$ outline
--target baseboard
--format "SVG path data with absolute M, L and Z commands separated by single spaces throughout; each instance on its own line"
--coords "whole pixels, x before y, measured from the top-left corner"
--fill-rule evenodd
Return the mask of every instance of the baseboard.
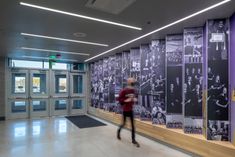
M 0 121 L 5 121 L 5 117 L 0 117 Z

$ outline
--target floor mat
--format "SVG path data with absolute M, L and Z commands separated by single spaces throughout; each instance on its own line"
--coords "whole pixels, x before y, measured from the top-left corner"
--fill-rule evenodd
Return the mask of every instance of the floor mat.
M 101 126 L 105 126 L 107 125 L 97 120 L 85 115 L 80 115 L 82 116 L 71 116 L 65 117 L 69 120 L 75 125 L 80 128 L 85 128 L 96 127 Z

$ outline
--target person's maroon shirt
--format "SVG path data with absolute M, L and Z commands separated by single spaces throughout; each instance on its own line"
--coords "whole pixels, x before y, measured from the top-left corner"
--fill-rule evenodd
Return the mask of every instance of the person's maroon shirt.
M 133 105 L 134 105 L 134 101 L 130 102 L 123 102 L 130 97 L 128 96 L 132 94 L 133 94 L 135 98 L 136 96 L 136 92 L 134 88 L 127 88 L 129 87 L 122 89 L 119 94 L 119 98 L 118 99 L 122 107 L 124 112 L 128 112 L 132 111 Z

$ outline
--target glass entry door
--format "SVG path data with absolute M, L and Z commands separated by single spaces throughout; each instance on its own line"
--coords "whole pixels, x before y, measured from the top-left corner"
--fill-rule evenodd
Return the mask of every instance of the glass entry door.
M 70 113 L 73 114 L 84 114 L 85 112 L 86 107 L 85 104 L 85 83 L 84 78 L 85 74 L 81 73 L 82 74 L 76 73 L 71 73 L 70 76 L 70 97 L 71 95 L 70 104 Z
M 33 117 L 48 117 L 49 115 L 49 105 L 48 101 L 49 95 L 49 71 L 47 70 L 30 70 L 30 94 L 29 98 L 30 102 L 30 116 Z
M 11 69 L 9 72 L 8 91 L 8 98 L 7 113 L 7 117 L 11 118 L 9 119 L 22 118 L 27 118 L 29 117 L 29 113 L 28 94 L 28 71 L 26 70 Z
M 48 96 L 49 92 L 48 83 L 49 85 L 48 76 L 49 72 L 45 70 L 26 70 L 10 69 L 9 74 L 9 88 L 7 112 L 8 116 L 6 116 L 10 119 L 25 118 L 29 118 L 42 117 L 49 116 L 49 105 L 48 101 L 49 95 Z
M 31 70 L 30 73 L 30 96 L 33 98 L 48 98 L 49 90 L 48 83 L 49 85 L 49 78 L 48 76 L 49 72 L 45 70 Z
M 15 69 L 11 68 L 8 72 L 9 73 L 8 77 L 7 88 L 8 92 L 7 113 L 7 119 L 29 118 L 70 115 L 80 114 L 84 114 L 86 110 L 86 99 L 85 95 L 86 91 L 85 80 L 85 73 L 79 73 L 60 70 L 37 70 Z
M 51 75 L 52 80 L 51 89 L 51 93 L 52 99 L 50 100 L 51 108 L 51 114 L 52 116 L 59 115 L 68 115 L 69 107 L 69 103 L 68 99 L 69 95 L 69 86 L 68 72 L 66 71 L 62 71 L 54 70 L 56 71 L 52 71 L 52 77 Z

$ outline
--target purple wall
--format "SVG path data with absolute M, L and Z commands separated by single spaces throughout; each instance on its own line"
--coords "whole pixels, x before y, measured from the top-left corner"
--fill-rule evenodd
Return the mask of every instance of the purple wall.
M 235 63 L 234 65 L 235 57 L 235 13 L 231 18 L 231 25 L 230 29 L 231 34 L 230 43 L 230 75 L 231 89 L 231 93 L 234 89 L 235 91 Z M 232 141 L 235 146 L 235 136 L 234 138 L 235 130 L 235 101 L 232 101 L 231 99 L 231 129 Z

